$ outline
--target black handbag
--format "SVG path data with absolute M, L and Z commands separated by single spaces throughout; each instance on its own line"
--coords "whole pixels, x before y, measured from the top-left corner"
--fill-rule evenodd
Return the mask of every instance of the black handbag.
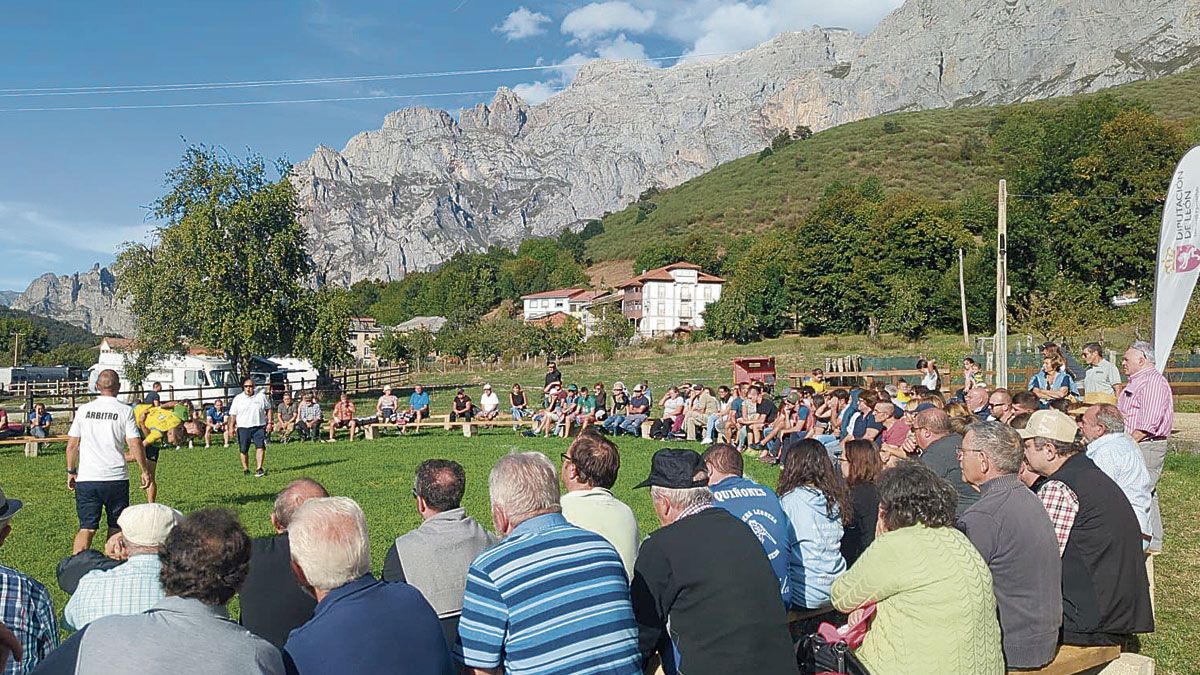
M 831 643 L 818 634 L 814 633 L 807 636 L 797 644 L 797 661 L 802 675 L 871 675 L 853 653 L 845 641 Z

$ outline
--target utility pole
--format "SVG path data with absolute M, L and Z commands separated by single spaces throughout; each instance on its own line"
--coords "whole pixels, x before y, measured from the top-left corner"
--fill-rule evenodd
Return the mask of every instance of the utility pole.
M 998 197 L 997 262 L 996 269 L 996 331 L 993 345 L 995 356 L 995 388 L 1008 388 L 1008 359 L 1007 338 L 1008 334 L 1007 301 L 1009 290 L 1007 282 L 1007 191 L 1006 180 L 999 180 Z
M 964 344 L 970 348 L 970 339 L 967 315 L 967 307 L 965 291 L 964 260 L 964 253 L 961 247 L 958 252 L 959 254 L 959 276 L 960 298 Z
M 18 332 L 10 334 L 13 339 L 13 354 L 12 365 L 14 368 L 18 366 L 19 350 L 19 342 L 24 333 Z

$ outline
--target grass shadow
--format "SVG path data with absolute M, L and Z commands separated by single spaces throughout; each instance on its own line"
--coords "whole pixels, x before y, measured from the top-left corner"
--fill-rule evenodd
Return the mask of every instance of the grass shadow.
M 274 502 L 277 496 L 276 492 L 268 492 L 266 493 L 246 494 L 242 495 L 221 497 L 216 500 L 217 503 L 224 504 L 232 504 L 245 505 L 262 502 Z
M 294 471 L 313 468 L 317 467 L 333 465 L 349 461 L 347 457 L 340 459 L 333 459 L 319 460 L 296 466 L 281 466 L 278 470 L 283 470 Z

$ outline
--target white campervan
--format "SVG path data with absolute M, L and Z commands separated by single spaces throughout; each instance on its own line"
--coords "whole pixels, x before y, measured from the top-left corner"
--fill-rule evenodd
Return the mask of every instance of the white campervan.
M 229 361 L 222 357 L 206 355 L 171 355 L 156 365 L 143 383 L 130 383 L 124 373 L 124 353 L 113 343 L 117 340 L 106 339 L 101 345 L 99 361 L 89 370 L 89 391 L 95 392 L 95 382 L 101 370 L 110 369 L 116 371 L 121 379 L 121 392 L 129 392 L 135 389 L 149 390 L 154 382 L 161 383 L 163 400 L 190 398 L 197 407 L 216 398 L 227 398 L 237 394 L 240 389 L 235 372 Z

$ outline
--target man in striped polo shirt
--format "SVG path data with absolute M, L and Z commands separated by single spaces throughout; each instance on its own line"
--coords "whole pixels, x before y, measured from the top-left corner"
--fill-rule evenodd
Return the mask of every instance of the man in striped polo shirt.
M 455 657 L 469 672 L 477 674 L 503 672 L 507 675 L 573 675 L 579 673 L 634 675 L 641 673 L 638 640 L 625 570 L 618 553 L 602 536 L 571 525 L 562 517 L 555 466 L 540 452 L 512 453 L 500 459 L 490 472 L 489 485 L 493 522 L 503 541 L 479 555 L 469 567 Z
M 1147 342 L 1137 341 L 1123 355 L 1123 366 L 1129 381 L 1118 397 L 1117 406 L 1125 420 L 1125 431 L 1137 441 L 1153 486 L 1150 518 L 1152 531 L 1151 550 L 1158 551 L 1162 549 L 1163 534 L 1157 487 L 1163 468 L 1167 447 L 1167 440 L 1172 430 L 1174 411 L 1172 391 L 1165 377 L 1156 366 L 1153 348 Z M 1164 354 L 1164 368 L 1167 358 Z

